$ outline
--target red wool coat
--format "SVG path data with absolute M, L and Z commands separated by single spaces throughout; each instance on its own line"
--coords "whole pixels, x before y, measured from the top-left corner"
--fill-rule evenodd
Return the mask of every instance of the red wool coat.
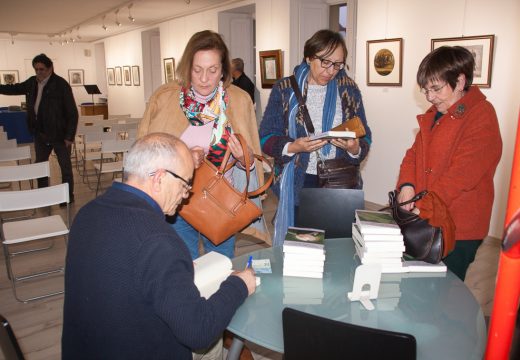
M 397 186 L 407 183 L 414 184 L 416 192 L 426 189 L 436 192 L 447 205 L 456 226 L 455 240 L 482 239 L 488 235 L 489 225 L 494 197 L 493 179 L 502 151 L 502 142 L 495 110 L 477 86 L 472 86 L 466 94 L 456 103 L 433 126 L 436 109 L 433 105 L 425 114 L 417 116 L 420 129 L 412 146 L 406 153 L 401 165 Z

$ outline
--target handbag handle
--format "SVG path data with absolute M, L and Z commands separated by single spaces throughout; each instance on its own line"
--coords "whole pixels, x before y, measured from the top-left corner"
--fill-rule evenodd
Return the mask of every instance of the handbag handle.
M 235 135 L 239 141 L 244 155 L 245 168 L 246 176 L 246 185 L 243 194 L 244 200 L 248 197 L 253 197 L 258 195 L 266 191 L 271 184 L 273 180 L 274 176 L 274 172 L 272 164 L 263 156 L 254 154 L 254 158 L 267 163 L 270 167 L 271 171 L 270 176 L 266 182 L 260 187 L 256 190 L 248 192 L 250 177 L 251 160 L 246 141 L 242 135 L 236 132 Z M 222 162 L 216 173 L 222 176 L 226 172 L 233 166 L 236 164 L 237 160 L 235 160 L 229 165 L 227 164 L 230 158 L 231 154 L 231 150 L 229 146 L 228 146 Z
M 309 134 L 314 134 L 315 130 L 310 117 L 308 110 L 304 101 L 300 90 L 297 83 L 296 79 L 294 75 L 292 75 L 288 78 L 290 79 L 291 86 L 293 89 L 293 91 L 299 104 L 299 108 L 303 115 L 304 122 L 307 130 Z
M 398 207 L 399 206 L 401 206 L 417 201 L 424 197 L 428 192 L 428 190 L 424 190 L 418 193 L 412 198 L 411 199 L 404 202 L 400 203 L 389 204 L 389 206 L 382 208 L 378 211 L 383 211 Z

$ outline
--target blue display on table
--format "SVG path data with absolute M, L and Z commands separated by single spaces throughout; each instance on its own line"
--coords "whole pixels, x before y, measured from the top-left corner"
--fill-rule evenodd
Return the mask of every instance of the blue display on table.
M 33 142 L 33 136 L 29 132 L 27 125 L 27 115 L 26 111 L 12 111 L 4 110 L 0 109 L 0 126 L 3 126 L 4 130 L 7 134 L 8 139 L 16 139 L 18 144 L 25 143 L 29 143 Z

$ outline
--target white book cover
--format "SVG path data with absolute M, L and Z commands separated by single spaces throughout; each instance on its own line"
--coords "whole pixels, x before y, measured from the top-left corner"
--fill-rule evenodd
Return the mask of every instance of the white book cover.
M 403 242 L 397 243 L 383 243 L 385 242 L 367 243 L 363 242 L 361 235 L 357 234 L 353 232 L 352 238 L 356 247 L 360 248 L 364 252 L 378 253 L 395 252 L 401 252 L 401 253 L 405 251 L 405 247 Z
M 402 233 L 394 234 L 369 234 L 371 233 L 362 234 L 358 223 L 352 223 L 352 231 L 353 235 L 356 234 L 361 237 L 363 242 L 368 243 L 376 242 L 380 243 L 395 244 L 404 244 L 404 239 Z
M 285 240 L 283 246 L 283 252 L 286 253 L 310 254 L 325 254 L 324 246 L 320 244 L 308 243 L 303 243 Z
M 352 131 L 335 131 L 331 130 L 326 132 L 316 134 L 310 137 L 312 141 L 313 140 L 324 139 L 345 138 L 355 139 L 356 137 L 356 133 Z
M 362 234 L 401 234 L 400 228 L 395 222 L 390 213 L 386 212 L 379 211 L 361 210 L 355 210 L 356 222 L 359 226 L 359 229 Z
M 288 252 L 290 253 L 284 253 L 284 259 L 288 259 L 289 258 L 293 260 L 296 260 L 304 262 L 307 261 L 325 261 L 326 257 L 326 253 L 294 253 Z
M 447 267 L 441 260 L 441 262 L 437 264 L 433 264 L 422 261 L 417 261 L 413 260 L 415 261 L 404 261 L 403 263 L 403 267 L 407 268 L 409 273 L 410 272 L 447 272 Z
M 310 271 L 323 272 L 324 268 L 324 264 L 301 264 L 297 263 L 287 262 L 284 261 L 283 269 L 285 270 L 302 271 Z
M 219 289 L 220 285 L 232 272 L 232 261 L 226 256 L 216 252 L 210 252 L 192 261 L 194 264 L 194 281 L 202 296 L 207 299 Z
M 305 271 L 295 271 L 284 269 L 283 270 L 283 276 L 291 276 L 300 277 L 319 278 L 323 278 L 323 272 Z

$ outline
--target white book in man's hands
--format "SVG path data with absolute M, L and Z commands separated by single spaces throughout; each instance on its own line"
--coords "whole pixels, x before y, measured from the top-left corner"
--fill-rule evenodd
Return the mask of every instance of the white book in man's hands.
M 355 139 L 356 137 L 356 133 L 352 131 L 333 131 L 332 130 L 318 134 L 313 135 L 309 138 L 312 140 L 324 139 L 323 140 L 339 138 L 350 139 Z
M 219 253 L 212 251 L 194 260 L 194 282 L 201 294 L 201 296 L 207 299 L 219 289 L 220 285 L 232 272 L 232 262 L 228 257 Z

